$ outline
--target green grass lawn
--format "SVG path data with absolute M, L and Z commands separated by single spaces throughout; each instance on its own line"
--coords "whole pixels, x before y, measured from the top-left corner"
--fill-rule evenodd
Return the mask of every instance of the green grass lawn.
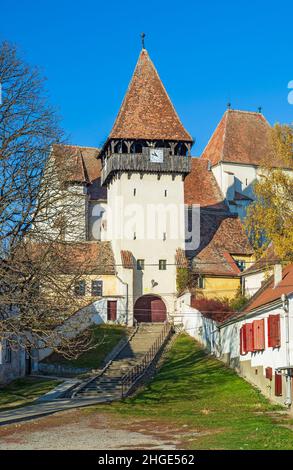
M 26 377 L 15 380 L 8 385 L 4 387 L 0 388 L 0 411 L 6 410 L 10 408 L 13 408 L 29 404 L 37 398 L 51 390 L 59 384 L 60 382 L 56 380 L 49 379 L 45 379 L 30 377 Z
M 153 381 L 135 396 L 124 401 L 105 406 L 101 405 L 95 409 L 116 413 L 120 415 L 138 417 L 172 423 L 176 426 L 184 424 L 200 433 L 197 437 L 186 440 L 186 448 L 197 449 L 293 449 L 293 443 L 292 420 L 277 413 L 282 407 L 278 405 L 273 405 L 254 388 L 221 362 L 206 355 L 194 340 L 187 335 L 182 334 L 176 340 L 167 355 L 166 360 Z
M 71 367 L 84 368 L 99 368 L 105 358 L 118 343 L 127 333 L 127 329 L 120 325 L 109 325 L 103 324 L 101 325 L 97 325 L 91 328 L 94 343 L 96 344 L 96 347 L 82 354 L 76 359 L 69 360 L 56 353 L 51 354 L 48 358 L 44 359 L 44 363 L 50 363 L 66 365 Z

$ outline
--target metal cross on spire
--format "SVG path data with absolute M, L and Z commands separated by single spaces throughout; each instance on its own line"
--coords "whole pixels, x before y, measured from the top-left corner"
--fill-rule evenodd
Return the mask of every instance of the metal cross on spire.
M 145 49 L 145 40 L 144 42 L 145 37 L 145 33 L 143 31 L 141 34 L 142 48 L 143 49 Z

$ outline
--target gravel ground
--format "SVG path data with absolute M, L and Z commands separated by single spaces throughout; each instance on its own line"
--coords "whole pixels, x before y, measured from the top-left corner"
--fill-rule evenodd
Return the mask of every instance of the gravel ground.
M 187 435 L 196 435 L 186 426 L 176 429 L 164 423 L 159 423 L 150 419 L 128 418 L 117 417 L 107 413 L 103 414 L 87 410 L 73 410 L 60 413 L 55 415 L 24 423 L 0 427 L 0 450 L 24 450 L 35 449 L 48 450 L 82 449 L 105 450 L 132 449 L 156 449 L 169 450 L 182 448 L 182 438 Z

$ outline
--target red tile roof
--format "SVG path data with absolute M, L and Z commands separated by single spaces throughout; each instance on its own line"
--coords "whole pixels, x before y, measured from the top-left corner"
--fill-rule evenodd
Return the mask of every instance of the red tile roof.
M 107 192 L 106 188 L 101 186 L 101 161 L 97 159 L 99 153 L 99 149 L 94 147 L 85 147 L 73 145 L 68 145 L 54 144 L 52 154 L 55 159 L 57 165 L 61 170 L 67 182 L 78 183 L 82 183 L 88 185 L 88 193 L 91 199 L 107 199 Z
M 200 217 L 200 246 L 194 253 L 188 253 L 188 255 L 194 257 L 193 264 L 195 270 L 200 273 L 213 275 L 232 276 L 239 276 L 239 270 L 231 255 L 250 255 L 254 252 L 246 235 L 242 224 L 239 218 L 234 216 L 230 213 L 226 213 L 218 211 L 206 210 L 202 210 Z
M 231 308 L 228 303 L 228 302 L 217 299 L 210 299 L 203 297 L 197 297 L 194 293 L 191 297 L 191 306 L 201 312 L 202 316 L 217 322 L 217 323 L 221 323 L 226 321 L 232 317 L 235 316 L 235 312 Z
M 154 65 L 147 52 L 144 48 L 141 52 L 125 97 L 109 137 L 115 139 L 135 139 L 166 140 L 178 140 L 192 142 L 192 138 L 183 126 L 163 85 L 161 81 Z
M 29 242 L 21 247 L 20 256 L 24 257 L 29 260 L 36 263 L 40 260 L 43 264 L 46 256 L 49 262 L 49 268 L 53 263 L 55 267 L 54 272 L 60 272 L 60 274 L 76 274 L 80 273 L 95 274 L 115 274 L 115 263 L 111 243 L 106 241 L 96 241 L 94 242 L 68 242 L 64 243 L 60 242 L 48 243 Z
M 127 250 L 121 250 L 121 256 L 122 266 L 125 268 L 129 269 L 133 269 L 134 267 L 134 258 L 132 252 L 131 252 Z
M 246 307 L 245 306 L 244 312 L 250 312 L 255 309 L 261 307 L 274 301 L 280 299 L 282 294 L 286 294 L 288 295 L 293 293 L 293 263 L 283 269 L 282 277 L 282 281 L 274 288 L 274 276 L 272 276 L 259 292 L 254 295 L 250 300 Z
M 271 128 L 264 116 L 260 113 L 250 112 L 235 110 L 227 110 L 223 116 L 202 154 L 201 158 L 210 160 L 211 164 L 215 165 L 222 161 L 223 162 L 237 163 L 255 165 L 261 165 L 265 162 L 274 162 L 272 166 L 281 167 L 285 166 L 280 162 L 275 159 L 271 137 Z
M 194 204 L 198 204 L 202 207 L 206 207 L 227 210 L 228 208 L 224 200 L 223 196 L 214 176 L 212 171 L 208 170 L 208 161 L 197 158 L 191 158 L 191 171 L 185 179 L 184 182 L 184 190 L 185 204 L 191 205 Z

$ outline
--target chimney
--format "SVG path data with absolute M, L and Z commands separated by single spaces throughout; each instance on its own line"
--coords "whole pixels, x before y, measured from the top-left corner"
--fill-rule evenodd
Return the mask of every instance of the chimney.
M 276 288 L 282 280 L 282 266 L 281 264 L 277 264 L 275 265 L 274 266 L 274 288 Z

